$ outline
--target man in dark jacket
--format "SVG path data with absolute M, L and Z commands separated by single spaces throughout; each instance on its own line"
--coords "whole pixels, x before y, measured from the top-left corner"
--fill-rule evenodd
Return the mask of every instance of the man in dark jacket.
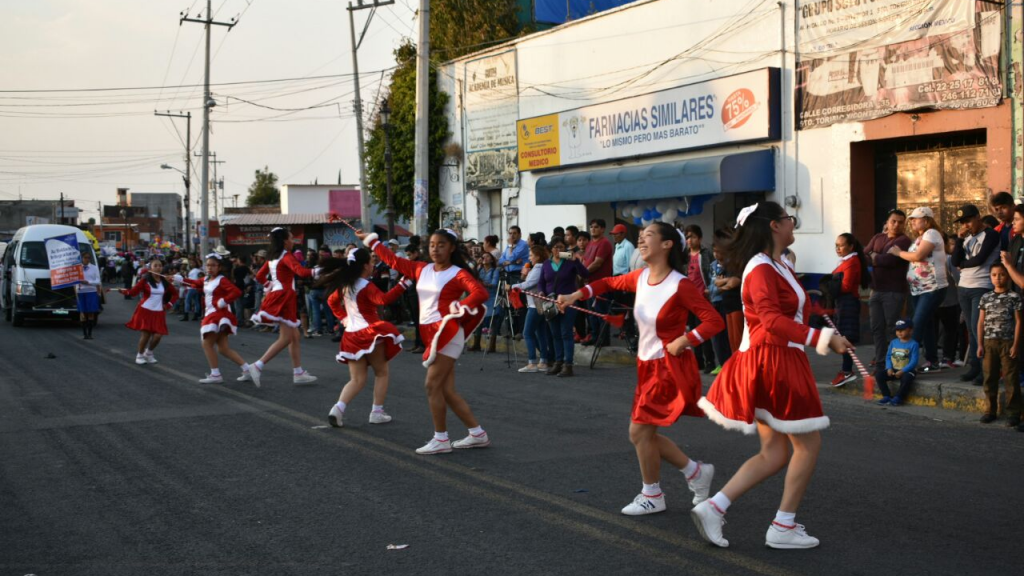
M 870 322 L 875 351 L 873 363 L 884 363 L 889 342 L 895 337 L 895 323 L 902 316 L 908 290 L 906 275 L 909 265 L 907 261 L 887 252 L 894 246 L 906 251 L 910 248 L 911 241 L 904 233 L 906 214 L 900 210 L 891 210 L 884 231 L 874 236 L 865 247 L 865 252 L 872 265 L 871 295 L 869 300 Z

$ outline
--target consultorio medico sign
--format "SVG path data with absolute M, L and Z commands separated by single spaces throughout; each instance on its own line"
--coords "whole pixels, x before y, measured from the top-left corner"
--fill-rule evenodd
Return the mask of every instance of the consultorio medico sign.
M 517 122 L 518 163 L 520 171 L 527 171 L 665 153 L 675 151 L 762 140 L 776 140 L 780 138 L 779 73 L 778 68 L 766 68 L 750 72 L 558 113 L 524 119 Z

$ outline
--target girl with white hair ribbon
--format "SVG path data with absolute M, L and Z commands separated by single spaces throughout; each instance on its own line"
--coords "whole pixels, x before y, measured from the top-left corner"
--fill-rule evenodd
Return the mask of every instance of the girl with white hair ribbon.
M 358 230 L 355 235 L 386 264 L 400 273 L 415 280 L 420 312 L 419 326 L 423 341 L 427 344 L 423 363 L 427 370 L 425 385 L 435 430 L 434 435 L 417 453 L 422 454 L 450 453 L 453 449 L 484 448 L 491 444 L 488 435 L 479 424 L 465 400 L 456 392 L 454 367 L 465 346 L 466 337 L 478 326 L 485 314 L 484 304 L 489 294 L 474 275 L 456 233 L 445 228 L 431 234 L 429 241 L 429 255 L 432 263 L 411 261 L 397 256 L 380 241 L 377 234 L 366 234 Z M 448 437 L 446 417 L 449 407 L 469 430 L 468 437 L 452 443 Z
M 184 278 L 183 282 L 201 293 L 204 315 L 201 325 L 201 334 L 203 349 L 211 370 L 209 374 L 198 382 L 206 384 L 222 383 L 224 379 L 220 372 L 218 354 L 236 363 L 241 367 L 242 374 L 237 381 L 249 381 L 248 366 L 240 355 L 229 347 L 229 337 L 237 332 L 237 319 L 231 311 L 231 303 L 241 296 L 241 291 L 226 277 L 230 271 L 230 264 L 219 254 L 215 252 L 207 255 L 205 263 L 205 279 L 194 279 Z

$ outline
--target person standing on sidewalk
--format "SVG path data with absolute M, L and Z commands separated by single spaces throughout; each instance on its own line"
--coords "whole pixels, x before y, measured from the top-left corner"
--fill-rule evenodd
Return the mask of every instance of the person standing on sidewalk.
M 706 299 L 710 295 L 709 287 L 711 280 L 710 267 L 714 259 L 710 250 L 702 244 L 702 229 L 697 225 L 687 225 L 683 231 L 687 245 L 688 261 L 687 278 L 697 286 Z M 712 342 L 708 341 L 700 344 L 696 349 L 698 364 L 705 374 L 709 374 L 717 368 Z M 698 319 L 692 314 L 688 321 L 692 324 Z
M 978 346 L 979 306 L 982 296 L 994 288 L 989 274 L 991 266 L 999 256 L 999 235 L 995 230 L 986 227 L 976 206 L 968 203 L 958 210 L 956 222 L 959 226 L 957 243 L 950 262 L 960 270 L 960 279 L 958 290 L 960 306 L 965 318 L 968 330 L 968 343 L 967 360 L 970 364 L 970 369 L 960 377 L 962 381 L 972 381 L 977 385 L 981 385 L 982 371 L 980 358 L 977 354 Z
M 867 269 L 867 260 L 860 242 L 851 233 L 843 233 L 837 237 L 835 247 L 836 253 L 841 261 L 832 273 L 833 277 L 843 275 L 839 293 L 834 300 L 839 331 L 853 344 L 859 343 L 861 306 L 860 297 L 860 289 L 868 287 L 870 280 L 870 274 Z M 856 375 L 853 371 L 853 358 L 848 352 L 843 355 L 841 370 L 832 383 L 833 387 L 838 387 L 856 379 Z
M 540 293 L 550 296 L 570 294 L 577 290 L 577 277 L 588 277 L 588 271 L 579 259 L 573 257 L 571 252 L 566 251 L 567 246 L 562 238 L 554 237 L 551 241 L 551 258 L 543 263 L 538 288 Z M 569 377 L 574 376 L 573 369 L 575 344 L 574 335 L 574 327 L 577 309 L 567 308 L 548 320 L 554 347 L 554 363 L 545 374 L 550 376 Z
M 1012 238 L 1018 234 L 1013 230 L 1012 221 L 1016 204 L 1012 195 L 1005 191 L 1001 191 L 992 195 L 990 199 L 990 210 L 997 218 L 1001 222 L 994 229 L 1000 236 L 1000 251 L 1006 251 Z
M 614 253 L 614 249 L 611 243 L 605 235 L 606 225 L 605 219 L 591 219 L 589 224 L 590 240 L 587 244 L 583 254 L 583 264 L 587 267 L 589 274 L 589 282 L 594 282 L 612 276 L 612 261 Z M 596 344 L 600 338 L 600 346 L 609 346 L 609 335 L 600 336 L 605 322 L 596 316 L 588 316 L 589 334 L 581 343 L 585 346 Z M 610 307 L 610 300 L 593 298 L 589 303 L 590 309 L 602 314 L 606 314 Z
M 1000 261 L 992 265 L 990 275 L 994 290 L 983 295 L 981 299 L 977 329 L 980 340 L 977 355 L 984 362 L 984 391 L 988 401 L 986 411 L 980 421 L 985 424 L 993 422 L 997 417 L 999 401 L 999 381 L 1002 376 L 1006 389 L 1005 412 L 1007 416 L 1007 426 L 1024 431 L 1020 425 L 1022 404 L 1019 368 L 1019 351 L 1022 317 L 1022 304 L 1020 295 L 1009 289 L 1009 276 L 1005 267 Z
M 906 276 L 909 264 L 904 260 L 889 253 L 894 246 L 902 250 L 908 250 L 912 241 L 904 233 L 906 214 L 899 210 L 891 210 L 883 232 L 875 235 L 865 247 L 865 253 L 873 270 L 869 303 L 869 311 L 870 325 L 874 347 L 874 365 L 883 364 L 888 344 L 895 334 L 895 324 L 903 312 L 908 288 Z

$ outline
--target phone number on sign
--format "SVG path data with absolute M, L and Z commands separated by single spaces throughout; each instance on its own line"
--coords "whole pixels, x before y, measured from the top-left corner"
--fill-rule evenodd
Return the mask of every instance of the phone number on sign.
M 986 86 L 996 90 L 1000 87 L 997 80 L 984 78 L 958 80 L 926 83 L 918 86 L 918 93 L 930 93 L 960 90 L 985 90 Z

